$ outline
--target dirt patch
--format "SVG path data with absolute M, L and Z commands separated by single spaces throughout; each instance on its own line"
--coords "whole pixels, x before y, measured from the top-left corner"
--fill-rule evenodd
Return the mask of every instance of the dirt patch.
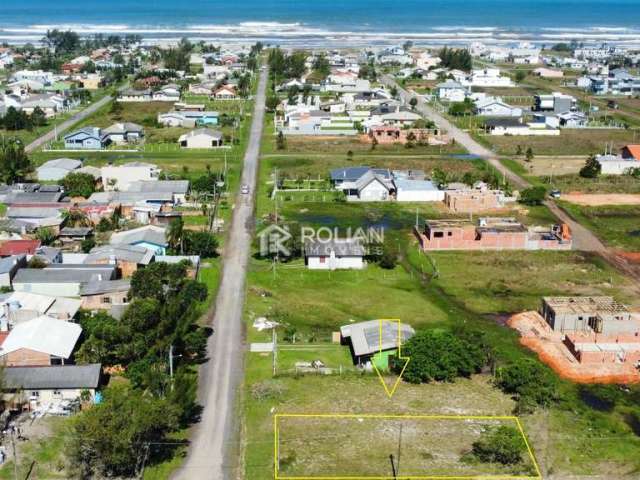
M 640 382 L 640 374 L 631 362 L 627 363 L 612 363 L 582 364 L 576 359 L 562 342 L 563 333 L 554 332 L 537 312 L 525 312 L 511 317 L 507 323 L 512 328 L 517 329 L 521 336 L 520 343 L 535 352 L 542 361 L 549 366 L 561 377 L 579 383 L 594 383 L 609 384 L 636 383 Z
M 572 193 L 562 194 L 562 199 L 568 202 L 583 206 L 594 206 L 617 205 L 640 205 L 640 194 L 594 194 Z

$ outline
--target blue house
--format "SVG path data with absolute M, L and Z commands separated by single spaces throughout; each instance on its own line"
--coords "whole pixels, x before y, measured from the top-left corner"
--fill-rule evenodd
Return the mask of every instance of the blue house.
M 64 136 L 65 148 L 73 150 L 81 149 L 92 150 L 98 150 L 103 148 L 104 144 L 100 129 L 95 127 L 85 127 Z

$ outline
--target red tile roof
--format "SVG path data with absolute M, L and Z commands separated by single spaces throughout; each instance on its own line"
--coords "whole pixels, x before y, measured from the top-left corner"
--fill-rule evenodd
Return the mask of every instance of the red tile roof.
M 625 147 L 629 152 L 636 160 L 640 160 L 640 144 L 636 144 L 634 145 L 626 145 Z
M 20 254 L 26 254 L 33 255 L 38 247 L 40 247 L 40 241 L 36 240 L 9 240 L 0 244 L 0 255 L 2 257 Z

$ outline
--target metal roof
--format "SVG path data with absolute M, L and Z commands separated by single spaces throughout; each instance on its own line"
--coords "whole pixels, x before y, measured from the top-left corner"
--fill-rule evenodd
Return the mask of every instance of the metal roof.
M 543 297 L 543 301 L 558 314 L 561 313 L 577 314 L 616 313 L 629 313 L 626 306 L 618 302 L 612 296 L 586 296 L 584 297 Z
M 144 181 L 135 181 L 128 184 L 126 188 L 126 192 L 136 192 L 145 193 L 149 192 L 158 193 L 186 194 L 189 189 L 189 180 L 146 180 Z
M 88 264 L 93 264 L 101 260 L 108 260 L 112 259 L 146 265 L 152 261 L 154 256 L 153 252 L 143 247 L 133 245 L 121 244 L 111 245 L 99 246 L 92 249 L 85 259 L 83 263 Z
M 340 327 L 342 337 L 350 339 L 355 356 L 369 355 L 377 353 L 381 350 L 387 350 L 397 348 L 399 343 L 398 334 L 398 323 L 386 320 L 370 320 Z M 403 343 L 415 334 L 415 330 L 409 325 L 400 323 L 400 343 Z
M 45 389 L 94 389 L 98 387 L 100 383 L 101 369 L 101 364 L 90 364 L 86 365 L 71 365 L 55 366 L 33 367 L 6 367 L 3 372 L 3 380 L 5 388 L 12 389 L 38 390 Z
M 119 280 L 111 280 L 90 282 L 82 285 L 80 295 L 83 296 L 88 296 L 106 293 L 129 291 L 130 287 L 130 281 L 127 279 L 123 279 Z
M 76 159 L 64 158 L 60 158 L 47 161 L 37 168 L 38 171 L 49 168 L 57 168 L 66 170 L 70 171 L 82 167 L 82 161 Z
M 144 242 L 150 243 L 161 246 L 167 246 L 166 233 L 164 228 L 150 225 L 145 226 L 130 230 L 112 234 L 110 241 L 111 245 L 124 244 L 132 245 L 134 244 Z
M 10 332 L 0 348 L 0 355 L 5 355 L 21 349 L 27 349 L 63 358 L 69 358 L 82 332 L 82 327 L 75 323 L 56 319 L 46 316 L 41 316 L 31 320 L 17 324 Z
M 13 284 L 36 283 L 84 283 L 97 280 L 106 280 L 115 277 L 115 266 L 106 266 L 106 268 L 98 268 L 94 265 L 86 267 L 95 267 L 82 270 L 76 269 L 52 269 L 53 264 L 44 269 L 34 269 L 24 268 L 19 270 L 13 280 Z

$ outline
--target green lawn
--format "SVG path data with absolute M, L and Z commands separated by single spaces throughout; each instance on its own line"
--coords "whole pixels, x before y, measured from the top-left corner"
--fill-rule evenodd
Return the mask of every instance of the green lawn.
M 614 248 L 635 252 L 640 252 L 640 206 L 634 205 L 617 205 L 593 207 L 576 205 L 568 202 L 561 202 L 562 207 L 575 219 L 595 233 L 605 244 Z

